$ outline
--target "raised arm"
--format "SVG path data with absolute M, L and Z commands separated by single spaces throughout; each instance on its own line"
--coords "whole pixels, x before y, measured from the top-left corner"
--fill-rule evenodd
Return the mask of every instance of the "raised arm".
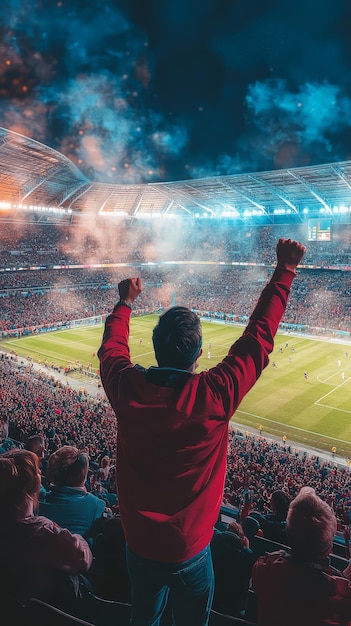
M 119 294 L 120 298 L 120 303 L 126 304 L 130 306 L 141 292 L 142 290 L 142 286 L 140 277 L 136 278 L 130 278 L 122 280 L 118 285 Z
M 231 417 L 243 398 L 254 384 L 269 361 L 269 355 L 273 349 L 275 335 L 285 310 L 291 285 L 296 273 L 295 271 L 305 252 L 305 247 L 297 241 L 280 239 L 276 247 L 277 259 L 277 264 L 271 279 L 262 292 L 243 335 L 231 346 L 228 354 L 218 366 L 210 370 L 209 374 L 221 396 L 227 418 Z
M 277 266 L 288 270 L 294 272 L 301 261 L 306 251 L 305 246 L 299 242 L 290 239 L 286 239 L 280 238 L 277 245 L 276 249 L 277 259 Z
M 129 336 L 129 323 L 132 304 L 142 290 L 141 278 L 130 278 L 122 281 L 118 284 L 120 299 L 114 308 L 112 313 L 107 317 L 101 346 L 98 351 L 98 356 L 100 360 L 100 372 L 104 387 L 107 393 L 109 388 L 112 383 L 112 377 L 116 375 L 122 369 L 132 366 L 128 342 Z

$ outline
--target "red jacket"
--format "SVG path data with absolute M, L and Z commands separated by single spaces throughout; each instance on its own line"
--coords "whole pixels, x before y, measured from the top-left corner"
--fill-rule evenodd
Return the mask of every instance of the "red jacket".
M 117 456 L 117 486 L 121 517 L 129 548 L 141 557 L 172 563 L 184 561 L 194 556 L 210 543 L 222 500 L 226 468 L 228 423 L 243 398 L 268 364 L 268 356 L 273 348 L 273 340 L 285 309 L 294 273 L 277 267 L 271 280 L 265 288 L 242 336 L 232 346 L 223 361 L 209 370 L 196 374 L 167 368 L 152 368 L 145 370 L 131 363 L 128 344 L 130 308 L 119 303 L 107 319 L 102 344 L 99 350 L 102 383 L 118 419 Z
M 283 551 L 267 553 L 259 558 L 253 566 L 252 575 L 252 586 L 257 595 L 258 607 L 258 626 L 332 626 L 349 626 L 351 622 L 351 583 L 339 572 L 330 566 L 328 560 L 323 564 L 315 563 L 306 563 L 298 561 Z

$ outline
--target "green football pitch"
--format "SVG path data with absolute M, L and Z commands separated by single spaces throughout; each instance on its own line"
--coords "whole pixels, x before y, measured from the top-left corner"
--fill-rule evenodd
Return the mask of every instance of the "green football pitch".
M 287 442 L 297 442 L 316 449 L 330 451 L 334 445 L 339 456 L 351 459 L 351 347 L 340 344 L 309 339 L 301 336 L 277 335 L 275 349 L 270 359 L 270 363 L 259 380 L 243 401 L 235 415 L 235 422 L 255 428 L 262 424 L 264 434 L 270 434 L 279 440 L 286 434 Z M 22 356 L 31 356 L 35 361 L 45 360 L 66 366 L 68 362 L 77 360 L 84 365 L 91 363 L 94 371 L 98 368 L 97 351 L 101 342 L 103 327 L 84 327 L 2 342 L 2 348 L 15 351 Z M 224 357 L 230 346 L 242 332 L 242 328 L 203 321 L 203 351 L 198 371 L 213 366 Z M 131 319 L 130 345 L 132 360 L 146 367 L 155 364 L 151 335 L 158 316 L 149 315 Z

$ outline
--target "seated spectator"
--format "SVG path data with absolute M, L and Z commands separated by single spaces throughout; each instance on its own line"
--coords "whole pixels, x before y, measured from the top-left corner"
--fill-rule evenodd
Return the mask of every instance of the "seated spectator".
M 109 457 L 105 455 L 101 460 L 101 464 L 97 475 L 99 480 L 102 481 L 107 481 L 109 476 L 110 470 L 110 465 L 111 461 L 110 457 Z
M 124 533 L 120 518 L 118 515 L 108 518 L 103 517 L 97 520 L 92 524 L 87 537 L 92 543 L 92 549 L 94 561 L 88 577 L 97 593 L 106 599 L 124 602 L 131 602 L 131 593 L 130 582 L 126 562 L 126 545 Z
M 48 477 L 51 487 L 43 501 L 39 505 L 39 513 L 55 521 L 61 526 L 68 529 L 72 532 L 84 536 L 94 521 L 103 515 L 105 508 L 104 501 L 91 493 L 88 493 L 85 484 L 89 467 L 89 457 L 85 450 L 79 451 L 76 447 L 65 445 L 49 456 L 48 464 Z
M 220 532 L 216 528 L 211 543 L 211 548 L 215 579 L 215 590 L 213 606 L 214 609 L 234 616 L 240 616 L 246 605 L 247 598 L 252 568 L 254 561 L 254 557 L 249 545 L 249 541 L 245 535 L 240 524 L 233 520 L 228 526 L 228 531 Z
M 17 448 L 21 445 L 20 444 L 11 439 L 8 435 L 9 425 L 7 421 L 0 420 L 0 454 L 2 454 L 9 450 L 14 449 L 12 448 Z
M 90 478 L 89 485 L 89 491 L 97 497 L 104 501 L 106 509 L 110 509 L 111 503 L 110 505 L 109 495 L 114 496 L 114 503 L 116 500 L 116 494 L 109 494 L 108 490 L 103 486 L 101 481 L 98 479 L 96 474 L 92 474 Z M 105 510 L 106 514 L 109 511 Z
M 329 565 L 328 556 L 331 552 L 337 524 L 335 516 L 328 504 L 320 499 L 312 487 L 303 487 L 298 495 L 290 504 L 287 519 L 287 532 L 292 550 L 291 555 L 282 550 L 261 556 L 254 565 L 252 575 L 252 585 L 258 600 L 258 626 L 321 626 L 328 623 L 340 626 L 349 625 L 351 616 L 351 584 L 346 576 L 351 577 L 351 566 L 343 574 Z
M 288 496 L 281 490 L 276 490 L 271 494 L 270 501 L 270 507 L 272 512 L 266 513 L 251 512 L 250 515 L 258 521 L 264 537 L 273 541 L 275 541 L 287 545 L 286 521 L 290 500 Z
M 43 463 L 45 456 L 45 440 L 43 435 L 38 434 L 28 437 L 26 444 L 26 449 L 34 453 L 38 457 L 39 461 L 39 465 L 41 473 L 41 483 L 40 487 L 39 500 L 43 500 L 46 494 L 46 490 L 43 484 Z
M 251 547 L 250 543 L 253 537 L 257 536 L 262 537 L 263 533 L 260 527 L 259 521 L 250 515 L 244 518 L 241 523 L 241 526 L 244 533 L 249 542 L 250 547 Z
M 65 579 L 67 590 L 70 586 L 68 576 L 86 572 L 92 563 L 92 555 L 86 541 L 79 535 L 72 534 L 47 518 L 35 515 L 38 499 L 40 483 L 39 458 L 30 451 L 15 449 L 0 455 L 0 496 L 1 500 L 0 527 L 2 542 L 0 557 L 0 595 L 3 600 L 16 599 L 23 601 L 33 596 L 49 600 L 59 594 L 58 581 Z

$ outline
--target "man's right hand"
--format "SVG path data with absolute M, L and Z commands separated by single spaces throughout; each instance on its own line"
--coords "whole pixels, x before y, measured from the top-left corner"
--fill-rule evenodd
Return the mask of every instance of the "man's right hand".
M 276 248 L 277 260 L 278 267 L 279 266 L 294 272 L 296 268 L 302 259 L 306 251 L 306 247 L 301 243 L 294 240 L 280 238 Z
M 140 277 L 136 278 L 130 278 L 122 280 L 118 285 L 118 288 L 120 299 L 129 304 L 131 304 L 142 291 L 142 286 Z

